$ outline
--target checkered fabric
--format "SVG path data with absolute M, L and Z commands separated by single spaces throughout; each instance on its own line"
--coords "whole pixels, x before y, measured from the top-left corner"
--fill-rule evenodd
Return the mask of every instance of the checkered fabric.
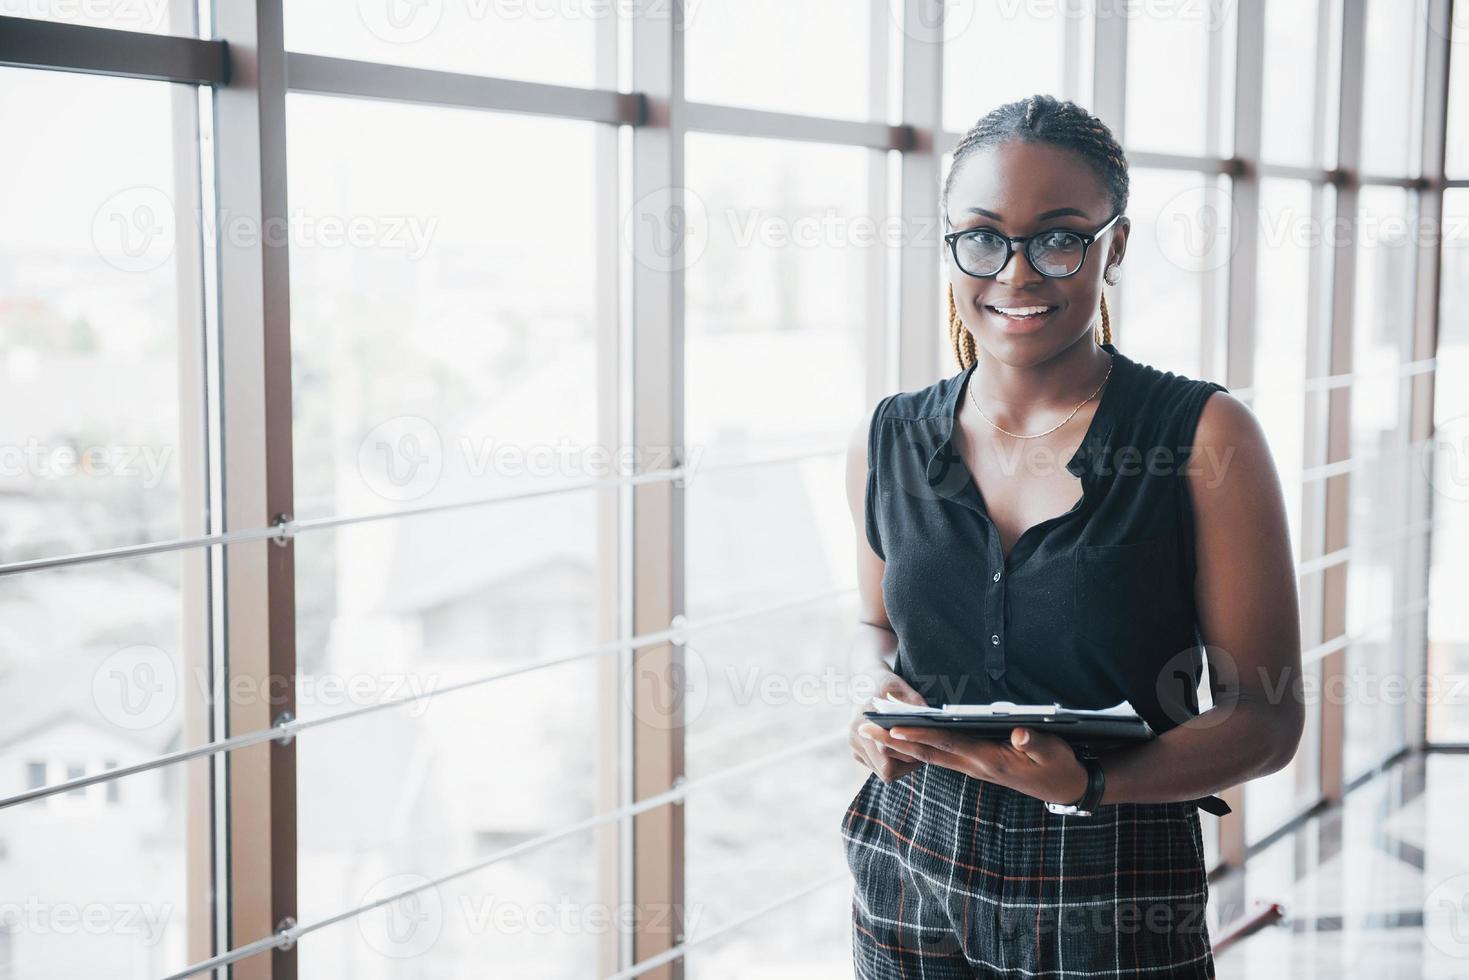
M 924 764 L 888 785 L 871 774 L 848 807 L 841 830 L 853 879 L 852 948 L 856 977 L 866 980 L 945 980 L 980 977 L 1215 977 L 1205 914 L 1208 890 L 1198 811 L 1194 803 L 1104 804 L 1091 817 L 1050 814 L 1040 799 L 933 764 Z

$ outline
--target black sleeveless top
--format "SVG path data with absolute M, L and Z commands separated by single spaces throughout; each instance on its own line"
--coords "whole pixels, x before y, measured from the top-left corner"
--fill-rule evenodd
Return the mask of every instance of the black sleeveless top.
M 1106 708 L 1126 699 L 1159 735 L 1199 713 L 1197 695 L 1203 658 L 1194 600 L 1194 531 L 1187 481 L 1191 469 L 1211 466 L 1211 459 L 1190 459 L 1194 432 L 1206 398 L 1225 386 L 1166 372 L 1128 358 L 1109 343 L 1102 346 L 1116 359 L 1086 434 L 1066 468 L 1080 479 L 1083 494 L 1070 511 L 1027 528 L 1006 555 L 977 485 L 952 442 L 961 397 L 974 367 L 919 390 L 888 395 L 878 403 L 869 425 L 866 524 L 867 540 L 885 563 L 882 587 L 888 617 L 898 637 L 896 671 L 932 704 L 1000 701 Z

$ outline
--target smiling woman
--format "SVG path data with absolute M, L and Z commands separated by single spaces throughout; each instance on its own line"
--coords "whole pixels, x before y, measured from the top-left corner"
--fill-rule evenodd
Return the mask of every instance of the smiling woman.
M 1220 384 L 1161 371 L 1118 350 L 1101 288 L 1115 279 L 1129 236 L 1127 161 L 1106 127 L 1075 104 L 1038 96 L 996 108 L 959 142 L 944 193 L 950 281 L 950 335 L 960 372 L 927 387 L 882 398 L 849 458 L 848 493 L 860 537 L 859 581 L 874 652 L 897 654 L 875 670 L 877 693 L 926 704 L 1010 702 L 1097 709 L 1128 700 L 1159 737 L 1085 762 L 1058 736 L 1017 727 L 1008 743 L 913 727 L 879 728 L 853 715 L 853 753 L 874 770 L 845 812 L 842 830 L 854 883 L 852 951 L 862 977 L 1094 976 L 1141 972 L 1174 977 L 1215 975 L 1204 912 L 1209 894 L 1198 810 L 1230 812 L 1212 793 L 1285 765 L 1300 738 L 1299 701 L 1268 704 L 1247 677 L 1297 678 L 1300 652 L 1291 553 L 1277 477 L 1254 418 Z M 1233 684 L 1201 715 L 1202 639 L 1221 646 Z M 1195 456 L 1233 461 L 1223 473 L 1188 463 Z

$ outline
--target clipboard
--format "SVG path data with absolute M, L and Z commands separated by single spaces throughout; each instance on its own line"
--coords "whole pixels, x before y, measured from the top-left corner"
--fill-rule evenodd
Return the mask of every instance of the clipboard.
M 901 726 L 947 729 L 982 738 L 1008 741 L 1014 727 L 1027 727 L 1062 737 L 1079 752 L 1085 754 L 1149 740 L 1156 736 L 1151 726 L 1124 702 L 1110 709 L 1070 709 L 1057 705 L 1019 705 L 1004 700 L 982 705 L 945 705 L 939 708 L 922 708 L 892 699 L 881 708 L 864 710 L 864 718 L 885 729 Z
M 1154 729 L 1125 701 L 1107 709 L 1068 709 L 1058 705 L 1019 705 L 1004 700 L 985 704 L 946 704 L 940 707 L 918 707 L 888 696 L 887 700 L 872 699 L 881 709 L 864 710 L 864 717 L 886 730 L 896 726 L 939 728 L 959 731 L 982 738 L 1009 741 L 1014 727 L 1026 727 L 1061 736 L 1081 755 L 1093 755 L 1102 750 L 1143 742 L 1155 737 Z M 1221 816 L 1233 812 L 1228 803 L 1215 794 L 1186 801 L 1211 814 Z

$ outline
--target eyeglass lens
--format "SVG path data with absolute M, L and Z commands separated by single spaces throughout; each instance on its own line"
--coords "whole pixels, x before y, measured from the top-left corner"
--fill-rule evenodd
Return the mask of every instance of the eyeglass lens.
M 1080 268 L 1084 253 L 1084 243 L 1080 237 L 1069 232 L 1055 231 L 1035 236 L 1026 242 L 1027 255 L 1032 265 L 1043 275 L 1054 276 L 1071 275 Z M 1006 240 L 995 232 L 979 231 L 960 236 L 956 241 L 957 260 L 962 270 L 972 275 L 985 276 L 997 274 L 1005 262 L 1008 251 Z

